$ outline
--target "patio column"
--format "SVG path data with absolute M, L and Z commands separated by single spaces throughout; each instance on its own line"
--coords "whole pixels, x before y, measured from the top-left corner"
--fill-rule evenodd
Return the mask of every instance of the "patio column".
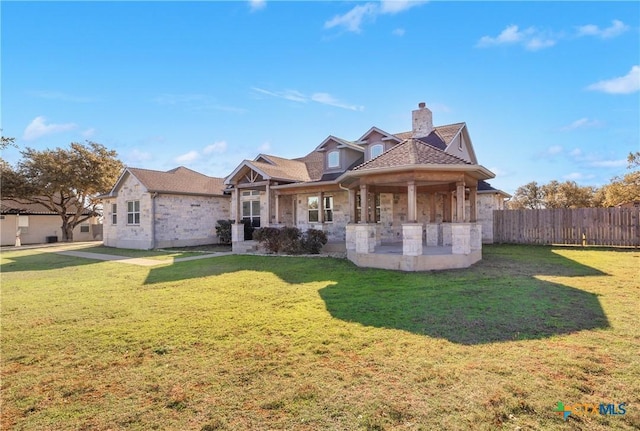
M 279 225 L 280 223 L 279 201 L 280 195 L 278 191 L 276 191 L 275 194 L 275 221 L 276 225 Z
M 452 201 L 451 192 L 447 191 L 443 196 L 443 222 L 451 222 L 452 220 Z
M 349 189 L 348 193 L 349 211 L 349 223 L 354 223 L 356 219 L 356 190 L 354 189 Z
M 465 185 L 464 181 L 458 181 L 456 184 L 457 187 L 456 192 L 456 202 L 457 206 L 456 211 L 456 222 L 461 223 L 465 221 Z
M 366 184 L 360 184 L 360 198 L 361 202 L 360 215 L 360 223 L 368 223 L 369 219 L 368 214 L 369 213 L 368 208 L 368 192 Z
M 436 205 L 437 193 L 430 193 L 428 194 L 429 200 L 428 199 L 429 214 L 429 223 L 436 223 Z
M 470 187 L 470 197 L 469 195 L 470 203 L 470 222 L 473 223 L 477 222 L 477 186 L 472 186 L 474 187 Z
M 235 215 L 234 220 L 236 224 L 240 223 L 241 217 L 240 196 L 240 192 L 236 185 L 232 191 L 233 203 L 235 211 Z
M 410 181 L 407 183 L 408 197 L 408 222 L 413 223 L 417 223 L 417 201 L 416 186 L 414 181 Z
M 271 195 L 270 184 L 270 180 L 267 180 L 265 197 L 266 199 L 266 209 L 265 213 L 266 217 L 266 222 L 265 226 L 270 226 L 271 224 Z
M 318 222 L 321 224 L 325 223 L 324 222 L 324 203 L 323 201 L 324 197 L 324 193 L 320 191 L 319 195 Z

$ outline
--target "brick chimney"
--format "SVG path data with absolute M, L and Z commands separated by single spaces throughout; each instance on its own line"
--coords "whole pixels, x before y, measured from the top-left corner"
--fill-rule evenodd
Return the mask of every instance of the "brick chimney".
M 433 130 L 432 111 L 425 106 L 427 105 L 423 102 L 418 103 L 418 109 L 412 111 L 412 138 L 418 138 L 428 136 Z

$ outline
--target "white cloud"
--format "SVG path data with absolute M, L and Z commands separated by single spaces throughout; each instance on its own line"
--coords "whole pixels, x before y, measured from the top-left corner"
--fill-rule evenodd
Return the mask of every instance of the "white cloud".
M 552 146 L 547 149 L 547 154 L 550 155 L 555 155 L 559 154 L 563 151 L 563 147 L 561 146 L 555 145 L 557 146 Z
M 355 111 L 363 111 L 365 107 L 355 105 L 347 104 L 340 101 L 327 93 L 315 93 L 311 96 L 311 100 L 318 103 Z
M 620 159 L 618 160 L 605 160 L 593 161 L 588 164 L 593 167 L 614 168 L 627 166 L 627 160 L 625 159 Z
M 574 148 L 569 154 L 571 156 L 576 158 L 582 156 L 582 150 L 578 148 Z
M 381 5 L 380 12 L 383 14 L 393 14 L 401 12 L 409 9 L 419 5 L 427 2 L 416 0 L 381 0 Z
M 246 109 L 223 105 L 216 103 L 215 98 L 202 94 L 178 94 L 164 93 L 150 100 L 160 106 L 180 106 L 193 111 L 213 110 L 240 113 L 246 112 Z
M 252 12 L 264 9 L 266 6 L 266 1 L 264 0 L 249 0 L 249 5 Z
M 23 139 L 27 141 L 32 140 L 49 135 L 68 131 L 76 129 L 78 127 L 75 123 L 55 124 L 46 124 L 46 118 L 42 116 L 38 116 L 26 127 L 23 133 Z
M 322 104 L 337 107 L 344 109 L 356 111 L 364 111 L 364 106 L 351 104 L 343 102 L 328 93 L 322 92 L 313 93 L 310 97 L 296 90 L 272 91 L 267 90 L 256 87 L 252 87 L 253 90 L 261 94 L 301 103 L 307 103 L 311 101 Z
M 586 90 L 599 91 L 611 94 L 630 94 L 640 90 L 640 66 L 634 65 L 631 69 L 625 76 L 613 78 L 608 80 L 603 80 L 595 83 L 588 86 Z
M 392 33 L 393 35 L 401 37 L 402 35 L 403 37 L 405 33 L 405 29 L 401 28 L 397 28 L 392 31 Z
M 227 150 L 227 145 L 226 141 L 217 141 L 210 145 L 206 146 L 203 150 L 203 154 L 207 154 L 205 155 L 216 153 L 223 153 Z
M 630 27 L 619 20 L 613 20 L 611 26 L 607 28 L 601 29 L 596 25 L 590 24 L 578 27 L 577 30 L 577 36 L 592 36 L 599 37 L 605 39 L 616 37 L 627 31 Z
M 258 147 L 258 151 L 262 153 L 271 150 L 271 143 L 268 141 L 266 141 Z
M 528 50 L 535 51 L 550 47 L 556 44 L 556 38 L 550 34 L 538 30 L 534 27 L 530 27 L 521 31 L 518 25 L 508 25 L 497 37 L 485 36 L 481 37 L 475 46 L 482 48 L 486 48 L 494 46 L 520 44 Z
M 81 132 L 81 136 L 86 139 L 90 138 L 95 135 L 96 131 L 96 129 L 94 128 L 90 128 Z
M 148 161 L 153 159 L 153 155 L 149 152 L 144 152 L 140 150 L 136 149 L 133 149 L 127 156 L 128 163 L 129 162 L 136 163 Z
M 336 27 L 340 27 L 347 31 L 358 33 L 362 31 L 362 26 L 365 21 L 375 21 L 376 17 L 380 15 L 390 15 L 402 12 L 425 3 L 425 1 L 417 0 L 383 0 L 379 3 L 369 2 L 363 4 L 357 5 L 344 14 L 335 16 L 324 24 L 325 29 L 330 29 Z
M 328 29 L 336 27 L 344 27 L 347 31 L 359 33 L 361 30 L 361 26 L 365 18 L 374 19 L 378 8 L 374 3 L 364 3 L 366 4 L 356 6 L 348 12 L 342 15 L 336 15 L 330 20 L 325 22 L 324 27 Z
M 192 150 L 175 158 L 175 162 L 178 163 L 189 163 L 194 161 L 198 159 L 200 155 L 199 154 L 196 150 Z
M 598 127 L 602 127 L 602 122 L 596 120 L 585 118 L 581 118 L 568 125 L 564 126 L 559 129 L 562 131 L 569 131 L 579 129 Z

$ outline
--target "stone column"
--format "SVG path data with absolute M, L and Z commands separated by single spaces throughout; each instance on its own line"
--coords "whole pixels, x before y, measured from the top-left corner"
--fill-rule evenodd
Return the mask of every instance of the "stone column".
M 233 207 L 235 210 L 234 219 L 236 224 L 240 222 L 241 218 L 240 196 L 240 191 L 237 187 L 237 184 L 232 191 L 232 195 Z
M 426 245 L 429 247 L 434 247 L 438 245 L 438 225 L 432 222 L 433 223 L 428 223 L 426 226 Z
M 452 207 L 451 203 L 452 201 L 451 194 L 450 192 L 446 192 L 443 196 L 443 222 L 451 222 L 452 220 L 452 213 L 451 209 Z
M 275 195 L 275 221 L 276 225 L 279 225 L 280 223 L 280 219 L 279 202 L 280 194 L 276 190 Z
M 351 223 L 355 223 L 356 219 L 356 198 L 357 200 L 356 194 L 356 190 L 354 189 L 349 189 L 348 193 L 349 211 L 349 218 L 348 222 Z
M 324 193 L 320 191 L 319 196 L 319 206 L 318 211 L 319 209 L 318 218 L 318 223 L 322 225 L 324 222 L 324 201 L 323 203 L 324 197 Z
M 452 223 L 443 223 L 442 225 L 441 223 L 442 233 L 442 246 L 449 247 L 447 246 L 452 246 Z
M 430 215 L 430 222 L 432 223 L 436 223 L 437 213 L 437 203 L 438 193 L 433 193 L 431 194 Z
M 369 213 L 368 208 L 368 189 L 366 184 L 361 184 L 360 187 L 361 212 L 360 217 L 360 223 L 364 223 L 364 224 L 368 223 L 369 219 L 368 214 Z
M 408 212 L 407 219 L 408 217 L 408 222 L 413 223 L 417 223 L 417 201 L 416 186 L 414 181 L 410 181 L 407 183 L 408 197 Z
M 362 253 L 364 254 L 373 253 L 375 249 L 375 225 L 365 223 L 361 223 L 356 225 L 356 240 L 355 249 L 356 253 Z
M 452 254 L 470 254 L 471 250 L 471 243 L 470 239 L 471 233 L 471 228 L 470 224 L 466 223 L 455 223 L 451 225 L 452 231 Z
M 402 223 L 403 235 L 403 255 L 410 256 L 417 256 L 422 255 L 423 250 L 422 235 L 422 223 Z
M 465 185 L 464 181 L 458 181 L 456 184 L 457 189 L 456 190 L 456 202 L 457 206 L 456 211 L 456 222 L 461 223 L 465 222 Z
M 271 195 L 270 184 L 270 180 L 267 180 L 265 197 L 266 201 L 265 212 L 266 218 L 266 222 L 265 226 L 270 226 L 272 222 L 271 217 Z
M 347 251 L 352 251 L 356 250 L 356 230 L 357 224 L 353 223 L 350 223 L 346 225 L 346 247 Z
M 474 224 L 477 220 L 477 186 L 472 186 L 474 187 L 470 187 L 470 197 L 469 195 L 470 203 L 470 210 L 469 221 Z

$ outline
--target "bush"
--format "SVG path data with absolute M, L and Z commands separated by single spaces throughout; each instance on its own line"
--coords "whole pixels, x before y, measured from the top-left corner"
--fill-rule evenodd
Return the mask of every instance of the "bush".
M 253 233 L 253 239 L 257 241 L 263 245 L 268 252 L 274 253 L 278 253 L 281 247 L 281 237 L 279 228 L 267 227 L 256 229 Z
M 232 231 L 231 233 L 232 220 L 218 220 L 215 228 L 219 243 L 229 245 L 232 241 Z
M 271 253 L 275 253 L 282 252 L 288 254 L 298 254 L 302 253 L 315 254 L 319 254 L 323 245 L 327 243 L 327 236 L 323 231 L 311 229 L 303 234 L 297 227 L 284 227 L 279 229 L 271 227 L 265 227 L 256 230 L 253 235 L 254 239 L 263 245 L 266 250 Z
M 303 236 L 301 242 L 301 247 L 304 253 L 313 254 L 319 254 L 322 248 L 328 241 L 326 233 L 323 231 L 315 229 L 309 229 Z

